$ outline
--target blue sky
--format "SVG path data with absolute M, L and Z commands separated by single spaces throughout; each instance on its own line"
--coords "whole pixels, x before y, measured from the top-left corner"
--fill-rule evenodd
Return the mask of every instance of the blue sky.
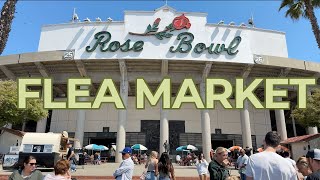
M 40 35 L 41 25 L 56 24 L 69 22 L 72 16 L 73 8 L 76 8 L 78 16 L 82 20 L 86 18 L 94 19 L 98 17 L 105 21 L 109 16 L 114 20 L 123 20 L 124 10 L 146 10 L 151 11 L 164 5 L 166 1 L 155 0 L 147 1 L 63 1 L 32 1 L 26 0 L 17 2 L 16 13 L 12 28 L 6 48 L 2 55 L 16 54 L 28 52 L 36 52 L 38 45 Z M 294 22 L 289 18 L 284 17 L 285 11 L 278 11 L 281 1 L 206 1 L 168 1 L 168 5 L 179 11 L 194 12 L 204 12 L 208 13 L 208 23 L 216 23 L 223 19 L 227 23 L 233 21 L 237 24 L 244 22 L 246 23 L 253 13 L 255 24 L 257 28 L 269 29 L 286 32 L 286 36 L 289 55 L 290 58 L 320 62 L 320 51 L 317 46 L 314 36 L 312 32 L 310 22 L 304 18 Z M 320 25 L 320 8 L 315 12 Z M 0 1 L 1 8 L 5 1 Z

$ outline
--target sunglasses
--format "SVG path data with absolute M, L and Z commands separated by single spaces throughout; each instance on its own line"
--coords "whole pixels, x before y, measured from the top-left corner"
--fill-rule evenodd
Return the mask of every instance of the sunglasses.
M 30 166 L 34 166 L 38 164 L 36 163 L 28 163 Z

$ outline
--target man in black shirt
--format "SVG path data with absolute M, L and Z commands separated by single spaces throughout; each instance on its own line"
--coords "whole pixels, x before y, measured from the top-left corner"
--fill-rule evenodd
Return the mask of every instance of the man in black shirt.
M 75 172 L 76 170 L 76 161 L 75 157 L 74 148 L 73 148 L 71 143 L 69 141 L 67 144 L 69 148 L 67 155 L 67 159 L 70 163 L 70 166 L 71 172 Z
M 314 150 L 309 150 L 306 156 L 308 158 L 308 162 L 311 169 L 313 173 L 308 176 L 306 180 L 320 180 L 320 149 L 312 149 Z

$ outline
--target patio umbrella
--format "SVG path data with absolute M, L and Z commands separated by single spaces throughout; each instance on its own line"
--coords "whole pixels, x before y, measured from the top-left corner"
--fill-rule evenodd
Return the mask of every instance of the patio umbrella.
M 100 145 L 98 146 L 100 151 L 101 149 L 102 151 L 105 150 L 109 150 L 109 148 L 103 145 Z
M 183 146 L 181 147 L 185 150 L 197 151 L 198 149 L 198 148 L 194 146 L 189 144 L 190 145 Z
M 243 148 L 239 146 L 233 146 L 228 149 L 231 151 L 233 151 L 237 149 L 239 150 Z
M 147 150 L 149 149 L 144 146 L 140 144 L 136 144 L 131 147 L 131 148 L 135 150 L 141 150 L 139 151 L 143 150 L 141 151 L 146 150 Z
M 176 148 L 176 151 L 181 151 L 182 153 L 183 149 L 183 146 L 179 146 L 181 147 Z

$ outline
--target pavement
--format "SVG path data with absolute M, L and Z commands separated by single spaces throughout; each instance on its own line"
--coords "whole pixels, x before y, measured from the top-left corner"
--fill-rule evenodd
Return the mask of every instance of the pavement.
M 107 179 L 114 179 L 112 176 L 113 172 L 119 167 L 120 163 L 103 163 L 100 165 L 90 165 L 78 166 L 76 172 L 72 173 L 72 177 L 78 178 L 76 179 L 78 180 L 86 180 Z M 176 164 L 174 164 L 175 174 L 178 180 L 194 180 L 199 179 L 197 171 L 195 166 L 180 166 Z M 145 170 L 144 165 L 135 165 L 133 176 L 134 176 L 133 179 L 139 179 L 139 178 L 144 171 Z M 13 172 L 12 171 L 6 170 L 2 170 L 2 166 L 0 164 L 0 180 L 7 180 L 9 175 Z M 230 170 L 231 174 L 232 175 L 239 176 L 237 170 Z M 54 173 L 52 172 L 43 172 L 44 176 L 45 175 L 49 173 Z

